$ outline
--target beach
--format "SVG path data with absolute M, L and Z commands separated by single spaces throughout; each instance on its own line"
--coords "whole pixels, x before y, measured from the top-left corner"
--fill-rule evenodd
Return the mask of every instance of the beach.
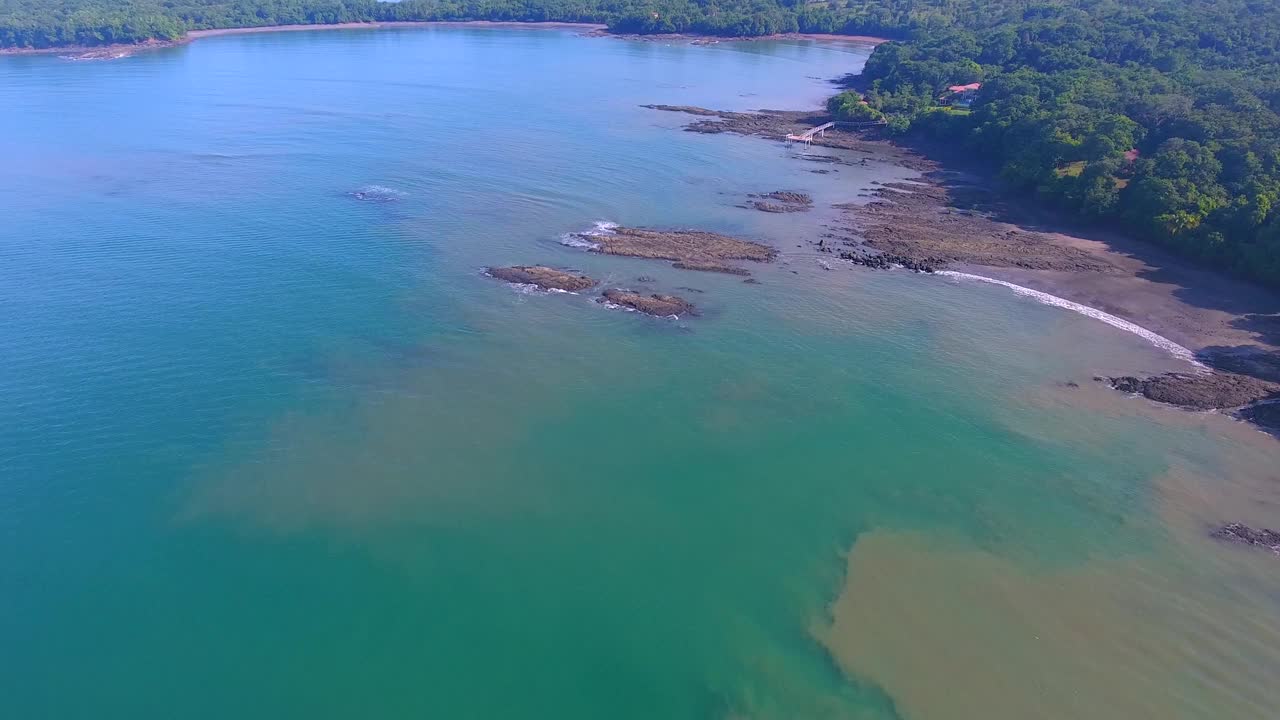
M 714 37 L 691 34 L 645 35 L 613 34 L 603 24 L 591 23 L 501 21 L 472 20 L 468 21 L 404 21 L 254 26 L 234 28 L 221 28 L 189 31 L 179 40 L 155 40 L 139 43 L 80 46 L 72 45 L 44 48 L 0 48 L 0 56 L 43 55 L 49 54 L 62 56 L 72 60 L 110 60 L 126 58 L 140 52 L 174 47 L 204 38 L 232 35 L 304 31 L 397 29 L 440 27 L 462 27 L 504 29 L 527 29 L 572 30 L 595 36 L 647 41 L 709 43 L 790 40 L 805 40 L 873 46 L 889 40 L 872 36 L 799 33 L 736 37 Z

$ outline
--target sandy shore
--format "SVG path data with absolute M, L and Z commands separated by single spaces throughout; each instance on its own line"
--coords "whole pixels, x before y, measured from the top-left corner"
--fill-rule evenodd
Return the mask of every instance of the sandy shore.
M 811 33 L 782 33 L 759 36 L 729 36 L 725 37 L 701 35 L 689 33 L 641 34 L 623 33 L 615 34 L 604 30 L 596 31 L 598 35 L 632 40 L 652 42 L 689 42 L 697 44 L 714 44 L 722 42 L 744 42 L 790 40 L 806 40 L 876 46 L 891 40 L 887 38 L 862 35 L 842 35 Z
M 792 40 L 797 39 L 870 45 L 882 44 L 887 39 L 868 36 L 854 36 L 794 33 L 752 37 L 715 37 L 690 34 L 647 35 L 611 34 L 603 24 L 589 23 L 489 21 L 478 20 L 474 21 L 409 21 L 284 25 L 213 29 L 188 31 L 183 39 L 171 41 L 154 40 L 137 44 L 117 44 L 102 46 L 65 46 L 53 48 L 0 48 L 0 55 L 57 55 L 76 60 L 106 60 L 127 57 L 142 51 L 175 47 L 202 38 L 231 35 L 303 31 L 362 30 L 397 28 L 455 27 L 476 27 L 502 29 L 530 29 L 576 30 L 596 36 L 649 41 L 683 41 L 704 44 L 769 40 Z
M 199 30 L 188 31 L 183 39 L 171 41 L 156 40 L 135 44 L 118 44 L 102 46 L 66 46 L 51 48 L 0 48 L 0 55 L 57 55 L 77 60 L 103 60 L 123 58 L 144 51 L 174 47 L 203 38 L 230 35 L 284 32 L 342 30 L 363 30 L 397 28 L 456 27 L 479 27 L 501 29 L 521 28 L 577 30 L 587 33 L 604 32 L 607 26 L 590 23 L 462 21 L 398 21 L 391 22 L 285 25 Z
M 227 35 L 301 31 L 371 29 L 436 27 L 469 27 L 506 28 L 568 29 L 588 31 L 604 30 L 606 26 L 600 24 L 553 22 L 505 22 L 483 21 L 398 21 L 396 22 L 347 23 L 314 25 L 285 25 L 239 28 L 230 28 L 189 31 L 186 36 L 188 40 Z

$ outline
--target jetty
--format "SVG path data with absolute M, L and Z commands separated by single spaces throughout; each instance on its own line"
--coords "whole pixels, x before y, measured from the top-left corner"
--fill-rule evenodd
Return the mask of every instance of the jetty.
M 815 137 L 825 137 L 825 131 L 839 126 L 848 129 L 862 129 L 887 125 L 886 120 L 874 120 L 872 121 L 833 121 L 812 128 L 800 134 L 787 134 L 785 138 L 788 145 L 794 142 L 802 142 L 809 146 Z
M 786 139 L 787 145 L 796 142 L 802 142 L 807 145 L 811 144 L 814 136 L 824 136 L 827 129 L 833 128 L 836 124 L 835 122 L 829 122 L 810 129 L 800 134 L 787 134 Z

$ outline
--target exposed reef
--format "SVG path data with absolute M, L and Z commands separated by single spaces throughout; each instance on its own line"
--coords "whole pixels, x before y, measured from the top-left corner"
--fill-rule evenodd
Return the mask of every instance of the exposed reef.
M 584 233 L 581 238 L 594 252 L 630 257 L 669 260 L 678 268 L 744 275 L 750 274 L 745 268 L 729 264 L 734 261 L 770 262 L 776 255 L 776 250 L 764 244 L 710 232 L 693 230 L 664 230 L 618 227 L 605 232 L 595 231 L 588 235 Z
M 559 290 L 569 292 L 578 292 L 595 286 L 598 282 L 587 276 L 544 266 L 513 266 L 509 267 L 490 267 L 485 272 L 492 277 L 513 283 L 534 285 L 545 290 Z
M 696 315 L 697 311 L 693 304 L 677 296 L 660 294 L 644 294 L 622 289 L 609 289 L 604 291 L 602 300 L 612 304 L 630 308 L 653 316 L 662 317 L 689 315 Z
M 1252 528 L 1240 523 L 1230 523 L 1212 531 L 1210 537 L 1228 542 L 1247 545 L 1269 550 L 1273 553 L 1280 555 L 1280 532 L 1264 528 Z

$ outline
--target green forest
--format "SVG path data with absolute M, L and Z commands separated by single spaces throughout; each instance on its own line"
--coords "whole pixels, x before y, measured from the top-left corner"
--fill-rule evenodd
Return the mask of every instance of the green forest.
M 1180 253 L 1280 287 L 1280 72 L 1280 4 L 1270 0 L 891 0 L 660 0 L 406 0 L 399 3 L 353 0 L 0 0 L 0 48 L 84 46 L 176 39 L 190 29 L 397 20 L 599 21 L 615 32 L 645 34 L 683 32 L 722 36 L 756 36 L 790 31 L 874 35 L 895 39 L 876 48 L 855 90 L 832 99 L 831 112 L 847 119 L 887 119 L 891 132 L 947 143 L 990 165 L 1013 190 L 1031 193 L 1082 217 L 1113 224 Z M 963 104 L 948 101 L 947 87 L 978 82 L 982 87 Z

